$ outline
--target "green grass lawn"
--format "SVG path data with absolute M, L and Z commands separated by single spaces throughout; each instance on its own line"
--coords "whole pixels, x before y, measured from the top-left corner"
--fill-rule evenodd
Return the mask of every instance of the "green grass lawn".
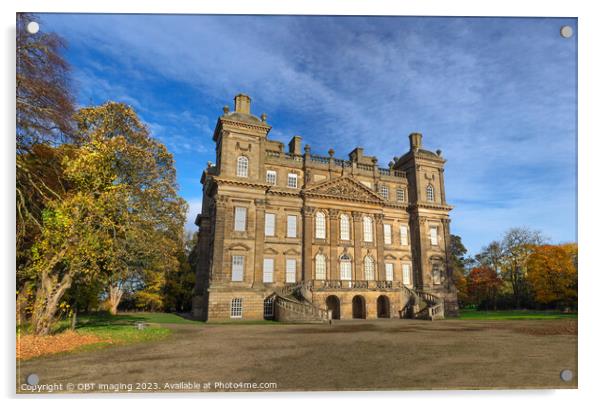
M 516 310 L 490 311 L 464 310 L 460 310 L 460 314 L 459 319 L 464 320 L 537 320 L 560 319 L 577 319 L 577 313 L 565 313 L 557 311 Z

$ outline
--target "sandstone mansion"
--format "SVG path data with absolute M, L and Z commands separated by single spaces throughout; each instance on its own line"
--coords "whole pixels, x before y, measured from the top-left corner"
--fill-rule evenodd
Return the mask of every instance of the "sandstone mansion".
M 259 118 L 251 113 L 251 98 L 241 93 L 235 97 L 233 112 L 226 106 L 217 121 L 213 137 L 216 150 L 216 162 L 208 164 L 202 175 L 203 195 L 202 213 L 195 218 L 199 233 L 197 248 L 199 257 L 192 314 L 203 321 L 247 319 L 312 320 L 367 318 L 417 318 L 434 319 L 457 314 L 457 297 L 450 268 L 450 205 L 445 201 L 444 160 L 440 151 L 432 152 L 422 148 L 422 134 L 409 134 L 409 150 L 386 167 L 379 167 L 377 157 L 365 155 L 362 148 L 354 148 L 345 159 L 336 157 L 332 149 L 325 155 L 313 154 L 309 145 L 302 146 L 301 137 L 294 135 L 287 146 L 268 137 L 271 128 L 264 113 Z

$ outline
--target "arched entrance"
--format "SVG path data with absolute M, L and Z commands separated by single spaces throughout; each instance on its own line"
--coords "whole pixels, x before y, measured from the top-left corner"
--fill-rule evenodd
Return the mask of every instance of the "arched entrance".
M 338 297 L 334 295 L 331 295 L 326 298 L 326 306 L 327 310 L 332 311 L 332 319 L 336 319 L 336 320 L 340 319 L 340 302 Z
M 377 317 L 380 318 L 390 318 L 390 302 L 388 297 L 384 295 L 382 295 L 377 298 Z
M 357 295 L 353 297 L 352 302 L 352 310 L 353 318 L 356 319 L 365 319 L 366 317 L 366 309 L 365 300 L 363 296 Z

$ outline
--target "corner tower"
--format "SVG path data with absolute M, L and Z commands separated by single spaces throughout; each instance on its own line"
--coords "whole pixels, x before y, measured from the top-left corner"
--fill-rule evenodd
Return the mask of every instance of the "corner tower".
M 450 223 L 449 212 L 453 209 L 446 201 L 444 178 L 444 167 L 446 160 L 442 157 L 441 150 L 434 152 L 422 148 L 422 133 L 411 133 L 409 136 L 410 150 L 394 163 L 394 169 L 403 171 L 407 174 L 408 182 L 408 209 L 410 216 L 410 231 L 412 243 L 412 252 L 414 275 L 417 288 L 444 298 L 446 315 L 456 315 L 458 311 L 457 292 L 452 279 Z

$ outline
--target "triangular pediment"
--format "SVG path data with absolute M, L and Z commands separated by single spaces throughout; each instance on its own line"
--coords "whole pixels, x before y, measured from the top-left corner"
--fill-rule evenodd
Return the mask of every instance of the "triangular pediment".
M 375 203 L 383 203 L 384 201 L 379 195 L 353 177 L 349 176 L 342 177 L 323 181 L 313 185 L 305 190 L 304 193 L 309 196 L 325 197 L 339 199 Z

